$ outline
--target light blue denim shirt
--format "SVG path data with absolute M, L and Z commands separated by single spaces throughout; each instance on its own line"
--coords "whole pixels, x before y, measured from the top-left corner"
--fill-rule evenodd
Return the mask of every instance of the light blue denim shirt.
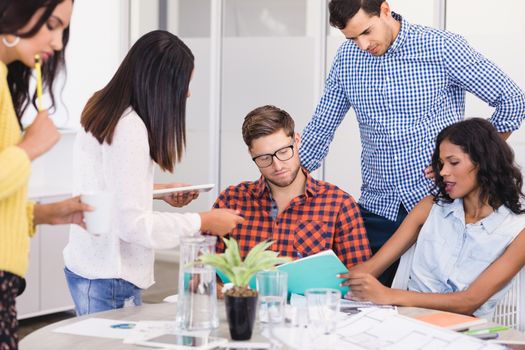
M 501 256 L 507 247 L 525 227 L 525 214 L 516 215 L 503 205 L 490 215 L 477 223 L 465 224 L 465 217 L 462 199 L 457 199 L 452 203 L 434 204 L 428 217 L 419 234 L 416 247 L 408 285 L 408 290 L 433 293 L 448 293 L 466 290 L 473 281 L 494 261 Z M 510 287 L 510 283 L 486 301 L 473 315 L 490 319 L 497 303 L 505 294 Z

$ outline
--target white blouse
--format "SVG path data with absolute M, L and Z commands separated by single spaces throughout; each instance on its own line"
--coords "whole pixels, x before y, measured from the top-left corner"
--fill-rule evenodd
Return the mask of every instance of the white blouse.
M 115 128 L 112 144 L 100 143 L 91 135 L 82 130 L 77 136 L 74 148 L 74 194 L 78 194 L 102 191 L 114 193 L 114 201 L 112 230 L 110 234 L 95 236 L 75 224 L 71 226 L 69 241 L 63 252 L 66 267 L 76 274 L 88 279 L 113 278 L 120 278 L 130 282 L 143 289 L 147 288 L 154 283 L 154 249 L 168 249 L 178 245 L 180 236 L 197 234 L 201 224 L 200 216 L 195 213 L 184 214 L 153 211 L 152 193 L 154 182 L 154 163 L 150 156 L 147 129 L 137 113 L 130 108 L 123 115 Z

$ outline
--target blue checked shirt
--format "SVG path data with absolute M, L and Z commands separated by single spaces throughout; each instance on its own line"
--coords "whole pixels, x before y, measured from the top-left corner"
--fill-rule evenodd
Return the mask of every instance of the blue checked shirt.
M 393 12 L 394 18 L 401 22 L 401 29 L 393 44 L 384 55 L 377 57 L 359 49 L 352 41 L 347 41 L 339 48 L 327 80 L 324 94 L 317 107 L 313 117 L 304 130 L 299 154 L 303 166 L 310 171 L 315 170 L 326 155 L 337 128 L 350 108 L 355 110 L 359 124 L 362 147 L 361 161 L 362 181 L 360 204 L 369 210 L 388 219 L 395 221 L 401 203 L 409 212 L 420 199 L 429 194 L 432 182 L 424 177 L 424 170 L 430 163 L 436 136 L 445 127 L 464 118 L 465 91 L 472 93 L 496 109 L 490 120 L 499 132 L 509 132 L 518 129 L 525 115 L 525 96 L 522 90 L 494 64 L 477 52 L 460 35 L 409 23 Z

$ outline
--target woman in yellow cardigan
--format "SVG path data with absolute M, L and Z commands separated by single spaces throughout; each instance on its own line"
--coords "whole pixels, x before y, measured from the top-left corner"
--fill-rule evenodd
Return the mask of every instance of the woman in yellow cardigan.
M 58 141 L 59 135 L 46 110 L 39 112 L 33 123 L 22 137 L 20 118 L 30 103 L 29 81 L 31 76 L 31 71 L 35 64 L 35 55 L 39 54 L 43 62 L 43 84 L 49 91 L 54 106 L 54 98 L 52 90 L 55 74 L 64 64 L 64 48 L 67 44 L 72 7 L 72 0 L 0 0 L 0 198 L 0 349 L 17 349 L 17 324 L 15 299 L 25 286 L 24 276 L 28 265 L 29 239 L 34 233 L 36 224 L 60 224 L 71 223 L 82 224 L 83 220 L 82 211 L 91 209 L 81 203 L 77 197 L 60 202 L 44 205 L 27 202 L 27 188 L 32 160 L 44 153 Z

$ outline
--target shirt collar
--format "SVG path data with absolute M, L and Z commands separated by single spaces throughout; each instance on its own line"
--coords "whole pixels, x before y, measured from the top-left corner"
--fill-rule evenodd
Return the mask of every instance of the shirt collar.
M 319 185 L 318 181 L 311 176 L 303 167 L 301 170 L 306 177 L 305 188 L 305 193 L 306 197 L 310 197 L 316 195 L 319 189 Z M 255 183 L 254 190 L 254 195 L 257 197 L 261 197 L 266 194 L 271 197 L 271 194 L 269 186 L 266 181 L 262 175 Z
M 410 23 L 405 20 L 402 16 L 394 12 L 392 12 L 392 16 L 396 21 L 401 22 L 401 25 L 400 30 L 396 38 L 385 54 L 386 55 L 395 53 L 396 50 L 405 42 L 411 27 Z
M 305 169 L 302 169 L 302 170 L 306 177 L 305 191 L 306 197 L 313 197 L 318 193 L 319 189 L 319 185 L 318 180 L 314 179 Z
M 442 208 L 443 217 L 446 217 L 452 214 L 452 215 L 458 219 L 464 224 L 464 216 L 463 199 L 459 198 L 450 203 L 445 204 Z
M 503 222 L 510 213 L 510 210 L 506 206 L 502 205 L 499 208 L 485 218 L 480 220 L 479 224 L 490 234 L 496 230 Z M 454 217 L 461 221 L 464 226 L 465 222 L 465 216 L 463 204 L 463 200 L 459 198 L 443 208 L 443 216 L 446 217 L 453 213 Z
M 511 212 L 506 206 L 502 205 L 491 214 L 485 218 L 481 220 L 481 224 L 483 227 L 489 234 L 495 231 L 499 227 L 501 226 L 503 222 Z
M 254 190 L 253 192 L 256 197 L 262 197 L 262 196 L 267 188 L 267 185 L 264 177 L 261 174 L 261 176 L 255 183 Z

